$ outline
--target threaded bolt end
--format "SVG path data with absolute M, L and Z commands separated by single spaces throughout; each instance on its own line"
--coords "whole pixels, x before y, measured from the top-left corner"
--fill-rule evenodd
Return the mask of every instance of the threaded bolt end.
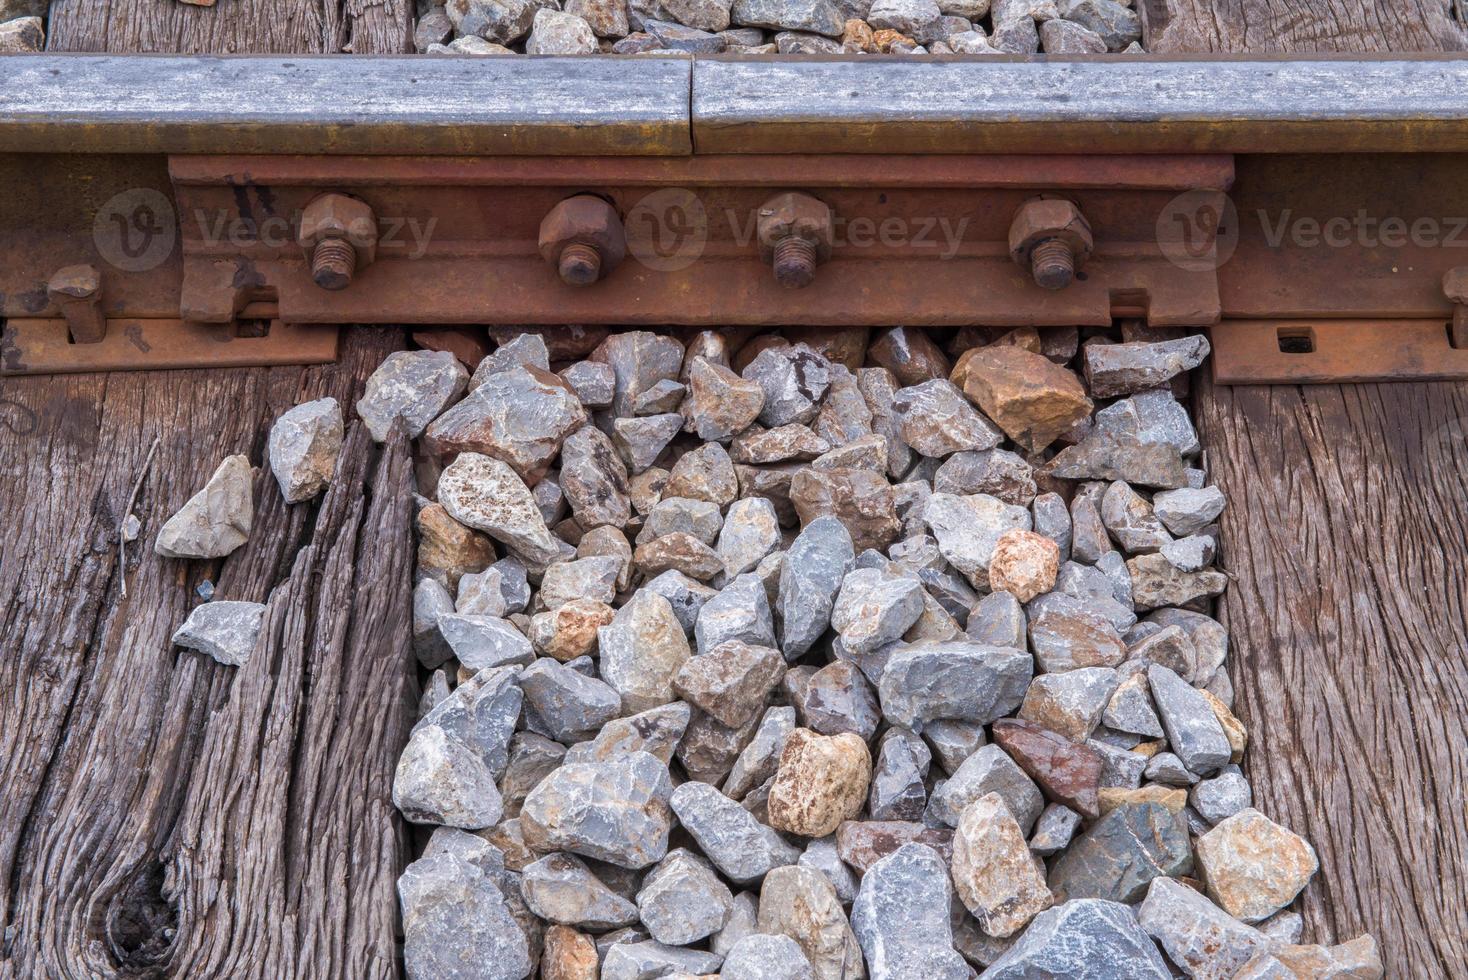
M 564 247 L 559 258 L 558 269 L 560 277 L 565 284 L 573 286 L 584 286 L 592 284 L 599 278 L 601 267 L 601 256 L 593 246 L 581 243 L 573 243 Z
M 802 238 L 791 236 L 787 236 L 776 243 L 773 255 L 773 267 L 776 280 L 786 288 L 802 288 L 810 284 L 814 279 L 817 263 L 817 252 L 814 244 Z
M 1046 289 L 1057 290 L 1065 288 L 1073 281 L 1075 272 L 1073 251 L 1068 244 L 1058 239 L 1052 239 L 1036 246 L 1032 252 L 1031 261 L 1033 278 L 1038 285 Z
M 312 278 L 319 287 L 330 290 L 340 290 L 346 288 L 351 282 L 356 266 L 357 258 L 355 249 L 351 242 L 344 239 L 330 238 L 320 242 L 315 246 L 312 256 Z

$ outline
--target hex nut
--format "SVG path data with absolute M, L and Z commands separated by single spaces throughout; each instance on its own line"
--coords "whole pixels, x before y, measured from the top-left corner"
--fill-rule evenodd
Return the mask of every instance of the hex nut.
M 814 247 L 817 262 L 829 260 L 834 234 L 832 210 L 825 203 L 807 194 L 796 192 L 786 192 L 771 197 L 760 207 L 757 217 L 757 236 L 762 259 L 767 262 L 773 262 L 776 248 L 782 239 L 792 237 L 804 240 Z
M 561 256 L 572 246 L 590 247 L 597 255 L 596 278 L 603 278 L 626 257 L 626 239 L 623 224 L 614 207 L 604 199 L 590 194 L 580 194 L 561 201 L 548 212 L 540 225 L 538 246 L 541 256 L 554 267 L 565 269 Z M 585 281 L 578 279 L 573 284 L 584 285 Z M 579 262 L 576 267 L 584 268 L 587 263 Z M 583 248 L 571 251 L 584 254 Z
M 356 268 L 360 269 L 374 261 L 378 243 L 378 231 L 377 220 L 371 206 L 360 200 L 341 193 L 327 193 L 314 198 L 305 208 L 301 217 L 297 241 L 308 257 L 320 242 L 330 239 L 347 240 L 353 245 L 356 253 Z
M 1012 259 L 1022 267 L 1029 268 L 1034 249 L 1045 242 L 1058 240 L 1064 242 L 1071 250 L 1075 267 L 1079 268 L 1089 257 L 1093 249 L 1093 238 L 1090 226 L 1077 206 L 1065 198 L 1041 197 L 1026 201 L 1015 215 L 1009 233 L 1009 248 Z
M 1455 304 L 1468 305 L 1468 266 L 1459 266 L 1448 271 L 1443 277 L 1442 286 L 1445 297 Z

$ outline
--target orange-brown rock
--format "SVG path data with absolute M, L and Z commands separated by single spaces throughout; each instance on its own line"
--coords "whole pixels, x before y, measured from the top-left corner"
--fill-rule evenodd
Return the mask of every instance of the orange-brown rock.
M 871 547 L 885 551 L 896 539 L 901 527 L 896 510 L 896 498 L 892 487 L 882 474 L 860 468 L 837 468 L 821 470 L 807 467 L 796 472 L 790 482 L 789 497 L 804 527 L 820 516 L 831 515 L 841 520 L 851 534 L 857 553 Z
M 420 575 L 436 579 L 452 593 L 456 591 L 460 577 L 464 574 L 482 571 L 495 561 L 497 557 L 491 539 L 487 536 L 455 521 L 439 503 L 432 503 L 419 512 L 416 523 L 419 537 L 418 558 L 418 571 Z
M 876 53 L 878 49 L 874 37 L 874 32 L 870 25 L 863 20 L 853 18 L 846 21 L 841 39 L 842 48 L 844 52 L 853 53 Z M 856 368 L 849 365 L 852 370 Z
M 589 936 L 567 926 L 552 925 L 546 930 L 540 972 L 541 980 L 596 980 L 600 969 L 595 944 Z
M 531 620 L 529 637 L 537 651 L 563 663 L 592 652 L 596 646 L 598 628 L 610 624 L 615 615 L 615 610 L 605 602 L 588 598 L 578 598 L 565 603 L 552 610 L 535 615 Z
M 878 51 L 885 54 L 890 53 L 894 44 L 911 45 L 915 43 L 912 38 L 894 29 L 882 29 L 874 32 L 873 39 Z
M 813 838 L 823 837 L 834 832 L 843 821 L 853 819 L 863 811 L 872 773 L 872 762 L 865 740 L 850 732 L 826 737 L 808 729 L 798 728 L 788 736 L 768 799 L 769 823 L 777 830 Z
M 989 570 L 990 585 L 993 591 L 1006 591 L 1015 595 L 1021 603 L 1027 603 L 1038 596 L 1052 590 L 1058 576 L 1060 553 L 1058 545 L 1048 537 L 1027 530 L 1015 529 L 1004 533 L 996 543 Z
M 1079 376 L 1039 354 L 1013 345 L 996 345 L 972 350 L 963 355 L 953 369 L 951 380 L 1015 441 L 1028 450 L 1035 451 L 1045 447 L 1091 412 L 1093 405 Z
M 465 326 L 415 329 L 411 334 L 412 341 L 420 347 L 428 350 L 447 351 L 453 354 L 472 372 L 490 352 L 490 346 L 483 326 Z
M 1182 812 L 1187 803 L 1187 790 L 1153 783 L 1137 788 L 1104 787 L 1099 790 L 1098 797 L 1100 812 L 1104 814 L 1119 806 L 1130 804 L 1154 803 L 1164 806 L 1170 813 L 1177 814 Z
M 1319 868 L 1318 857 L 1308 841 L 1249 807 L 1222 821 L 1195 843 L 1195 854 L 1206 884 L 1208 896 L 1229 914 L 1248 923 L 1260 922 L 1294 900 Z
M 712 548 L 687 532 L 674 532 L 653 539 L 638 546 L 634 554 L 634 564 L 644 577 L 650 579 L 665 571 L 676 570 L 699 581 L 708 581 L 724 569 L 722 560 Z

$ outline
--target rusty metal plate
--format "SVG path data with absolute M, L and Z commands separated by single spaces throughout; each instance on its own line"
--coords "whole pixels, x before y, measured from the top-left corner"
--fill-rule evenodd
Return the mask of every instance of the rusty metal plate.
M 1360 319 L 1450 318 L 1453 305 L 1444 294 L 1443 277 L 1452 268 L 1468 264 L 1468 154 L 1252 156 L 1237 159 L 1237 180 L 1229 195 L 1233 224 L 1220 243 L 1219 287 L 1224 317 L 1247 319 L 1333 317 Z
M 288 322 L 515 323 L 909 325 L 1103 325 L 1123 311 L 1159 325 L 1206 325 L 1217 320 L 1219 305 L 1213 268 L 1189 269 L 1171 259 L 1157 240 L 1158 222 L 1181 193 L 1219 198 L 1233 177 L 1228 157 L 900 157 L 693 157 L 685 160 L 506 158 L 172 158 L 185 256 L 181 316 L 191 320 L 227 322 L 245 302 L 272 301 Z M 1017 208 L 1040 190 L 1064 193 L 1082 207 L 1096 235 L 1096 253 L 1074 285 L 1056 292 L 1041 289 L 1009 257 L 1007 235 Z M 541 220 L 563 198 L 589 190 L 614 203 L 627 229 L 629 258 L 601 281 L 580 289 L 563 284 L 536 247 Z M 293 234 L 296 218 L 315 196 L 333 186 L 370 203 L 381 231 L 375 257 L 343 291 L 327 291 L 314 284 Z M 816 195 L 835 212 L 838 233 L 830 257 L 807 289 L 778 287 L 753 235 L 756 215 L 770 194 L 793 188 Z
M 1451 323 L 1446 318 L 1415 320 L 1350 320 L 1346 319 L 1228 320 L 1210 329 L 1213 377 L 1219 384 L 1343 383 L 1358 382 L 1452 380 L 1468 379 L 1468 349 L 1453 347 Z
M 168 319 L 109 319 L 107 337 L 96 343 L 72 344 L 65 319 L 9 319 L 0 338 L 0 375 L 16 375 L 206 367 L 245 367 L 325 363 L 337 359 L 338 327 L 330 325 L 294 325 L 271 321 L 264 336 L 240 336 L 234 325 L 189 323 Z

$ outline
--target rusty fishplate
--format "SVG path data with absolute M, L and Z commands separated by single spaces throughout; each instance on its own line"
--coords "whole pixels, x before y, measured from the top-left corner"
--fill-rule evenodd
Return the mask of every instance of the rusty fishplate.
M 183 318 L 224 323 L 246 302 L 271 301 L 286 322 L 518 323 L 912 325 L 1108 324 L 1120 307 L 1160 325 L 1205 325 L 1219 316 L 1213 271 L 1190 271 L 1169 261 L 1154 241 L 1158 214 L 1181 192 L 1222 195 L 1232 177 L 1231 161 L 1220 157 L 694 157 L 680 158 L 407 158 L 175 157 L 169 162 L 181 217 Z M 1016 213 L 1027 199 L 1042 192 L 1067 196 L 1095 228 L 1095 249 L 1081 275 L 1065 290 L 1041 290 L 1011 257 L 1008 238 Z M 319 288 L 293 232 L 305 207 L 325 192 L 350 195 L 370 205 L 379 225 L 375 260 L 339 292 Z M 539 247 L 545 217 L 575 195 L 593 195 L 611 206 L 625 231 L 627 260 L 586 286 L 569 285 Z M 836 229 L 827 260 L 805 288 L 790 291 L 777 282 L 757 233 L 760 213 L 775 193 L 796 190 L 829 208 Z

